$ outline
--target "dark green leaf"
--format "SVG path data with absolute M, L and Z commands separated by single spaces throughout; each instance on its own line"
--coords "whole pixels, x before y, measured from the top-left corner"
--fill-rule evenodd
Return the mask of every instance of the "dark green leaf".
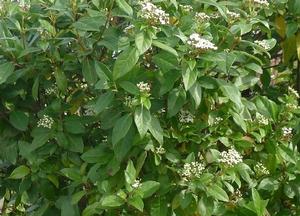
M 113 129 L 112 136 L 112 141 L 113 145 L 114 145 L 120 141 L 123 137 L 125 137 L 130 128 L 132 124 L 132 116 L 129 114 L 127 114 L 122 117 L 118 119 Z
M 15 111 L 11 113 L 10 112 L 9 120 L 12 125 L 17 129 L 23 131 L 25 131 L 27 128 L 28 127 L 29 119 L 28 115 L 27 115 L 23 112 L 19 111 Z

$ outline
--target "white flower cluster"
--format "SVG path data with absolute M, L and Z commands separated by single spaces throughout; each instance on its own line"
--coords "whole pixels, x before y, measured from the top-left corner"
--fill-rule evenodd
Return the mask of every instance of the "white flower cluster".
M 205 168 L 204 164 L 203 164 L 199 162 L 193 162 L 189 163 L 185 163 L 182 171 L 181 174 L 183 181 L 187 181 L 193 178 L 199 178 L 203 172 L 203 171 Z
M 288 90 L 294 97 L 299 98 L 299 94 L 298 94 L 297 90 L 293 89 L 292 87 L 288 87 Z
M 163 24 L 161 25 L 169 24 L 169 14 L 167 13 L 159 7 L 150 2 L 142 2 L 141 5 L 141 17 L 150 21 L 151 23 L 156 24 Z
M 123 32 L 127 34 L 131 33 L 135 26 L 132 24 L 128 25 L 128 26 L 124 28 Z
M 45 95 L 49 96 L 53 94 L 54 94 L 54 95 L 58 93 L 58 89 L 57 86 L 53 85 L 50 87 L 45 89 Z
M 155 148 L 155 153 L 158 154 L 165 154 L 166 150 L 161 146 Z
M 231 11 L 227 11 L 227 15 L 228 15 L 230 19 L 236 19 L 240 18 L 240 14 L 238 13 L 233 12 Z
M 268 169 L 261 163 L 260 162 L 258 163 L 254 166 L 254 169 L 258 176 L 267 175 L 271 174 L 270 173 Z
M 44 116 L 40 119 L 39 120 L 37 124 L 38 127 L 42 127 L 51 129 L 54 122 L 53 118 L 47 115 L 42 115 Z
M 288 127 L 290 128 L 286 127 L 284 127 L 283 126 L 282 131 L 284 137 L 288 137 L 292 135 L 292 128 Z
M 195 116 L 188 111 L 184 110 L 181 110 L 179 116 L 179 122 L 184 123 L 193 123 L 194 121 Z
M 234 148 L 230 148 L 228 151 L 224 151 L 220 153 L 221 159 L 220 157 L 219 162 L 224 163 L 230 166 L 231 167 L 237 164 L 243 162 L 242 157 Z
M 263 40 L 259 41 L 260 40 L 256 40 L 253 42 L 260 46 L 264 49 L 267 50 L 271 48 L 268 43 L 267 40 Z
M 257 113 L 256 116 L 257 122 L 262 125 L 268 125 L 269 124 L 269 120 L 265 117 L 259 113 Z
M 210 19 L 210 15 L 209 17 L 206 13 L 201 12 L 197 12 L 195 15 L 195 19 L 200 22 L 207 21 Z
M 151 87 L 149 83 L 139 82 L 137 85 L 138 89 L 139 87 L 140 92 L 149 93 L 151 89 Z
M 266 0 L 253 0 L 253 2 L 259 5 L 264 6 L 269 6 L 269 2 Z
M 217 50 L 217 47 L 211 42 L 203 38 L 197 33 L 194 33 L 190 35 L 187 41 L 187 44 L 197 49 L 204 50 Z
M 216 117 L 213 122 L 213 125 L 217 125 L 224 120 L 223 119 L 222 117 Z
M 190 5 L 184 5 L 180 4 L 179 7 L 185 12 L 191 12 L 193 9 L 194 8 Z
M 135 189 L 139 188 L 141 184 L 140 180 L 138 179 L 137 178 L 131 186 Z

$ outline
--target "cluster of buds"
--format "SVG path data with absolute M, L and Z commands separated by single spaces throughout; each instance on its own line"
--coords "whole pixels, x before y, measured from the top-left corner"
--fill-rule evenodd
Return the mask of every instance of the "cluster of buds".
M 147 20 L 152 24 L 160 24 L 164 25 L 169 24 L 169 14 L 167 13 L 159 7 L 150 2 L 142 2 L 141 5 L 141 17 Z
M 53 118 L 47 115 L 42 115 L 44 116 L 40 119 L 39 120 L 37 124 L 38 127 L 42 127 L 46 128 L 51 129 L 54 122 Z
M 260 40 L 262 41 L 258 40 L 255 40 L 254 43 L 258 45 L 263 48 L 263 49 L 268 50 L 271 48 L 268 43 L 267 40 Z
M 190 35 L 187 41 L 187 44 L 193 47 L 193 48 L 206 51 L 207 50 L 217 50 L 217 47 L 211 42 L 206 39 L 202 38 L 198 33 L 194 33 Z
M 135 99 L 130 96 L 125 96 L 124 100 L 123 104 L 124 102 L 124 105 L 130 108 L 133 106 Z
M 294 111 L 292 110 L 296 110 L 300 108 L 300 107 L 294 104 L 288 103 L 287 102 L 286 106 L 288 109 Z
M 256 118 L 258 123 L 262 125 L 268 125 L 269 124 L 269 120 L 264 116 L 259 113 L 256 113 Z
M 222 163 L 226 164 L 231 167 L 239 163 L 243 162 L 242 157 L 234 148 L 231 148 L 227 151 L 220 152 L 222 153 L 220 155 L 221 157 L 218 161 Z
M 221 117 L 216 117 L 213 121 L 213 125 L 217 125 L 221 123 L 223 120 L 223 118 Z
M 193 123 L 194 121 L 195 116 L 188 111 L 184 110 L 181 110 L 179 116 L 179 122 L 184 123 Z
M 159 155 L 165 154 L 166 150 L 161 146 L 155 148 L 155 153 L 157 154 L 161 154 Z
M 256 171 L 257 176 L 269 175 L 270 173 L 268 169 L 261 163 L 260 162 L 258 163 L 254 166 L 255 173 Z
M 184 12 L 189 12 L 193 11 L 193 7 L 190 5 L 184 5 L 180 4 L 179 6 L 182 10 Z
M 288 127 L 290 128 L 286 127 L 284 127 L 283 126 L 282 131 L 284 137 L 288 137 L 292 136 L 292 128 Z
M 194 178 L 199 178 L 203 172 L 203 171 L 205 168 L 204 164 L 203 164 L 199 162 L 192 162 L 190 163 L 185 163 L 182 171 L 181 172 L 181 176 L 183 181 L 188 181 Z
M 291 87 L 288 87 L 288 90 L 290 94 L 296 98 L 299 98 L 299 93 L 297 92 L 298 91 Z
M 201 12 L 197 12 L 195 15 L 195 20 L 199 22 L 202 22 L 210 20 L 210 16 L 209 16 L 205 13 Z
M 266 0 L 253 0 L 253 2 L 259 6 L 265 6 L 265 7 L 269 6 L 269 2 Z
M 140 92 L 147 93 L 149 93 L 151 89 L 151 87 L 149 83 L 139 82 L 137 85 L 138 89 L 139 87 Z
M 231 198 L 231 202 L 235 204 L 239 202 L 241 199 L 242 201 L 242 194 L 240 190 L 238 189 L 236 189 L 232 194 Z

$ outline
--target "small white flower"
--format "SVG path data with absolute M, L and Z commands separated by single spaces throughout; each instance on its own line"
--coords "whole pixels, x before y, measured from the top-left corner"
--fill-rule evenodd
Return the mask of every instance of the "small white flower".
M 194 178 L 199 178 L 203 172 L 203 171 L 205 168 L 204 164 L 199 162 L 192 162 L 190 163 L 185 163 L 182 170 L 181 171 L 181 176 L 183 180 L 184 181 L 188 181 Z
M 238 13 L 233 12 L 231 11 L 227 11 L 227 13 L 228 17 L 232 19 L 236 19 L 240 18 L 240 14 Z
M 259 113 L 256 113 L 256 118 L 258 123 L 262 125 L 268 125 L 269 124 L 269 120 L 265 117 Z
M 254 3 L 262 6 L 269 6 L 269 2 L 266 0 L 253 0 Z
M 108 137 L 107 136 L 103 136 L 102 143 L 107 143 L 108 141 Z
M 195 15 L 195 19 L 200 22 L 207 21 L 210 19 L 210 15 L 209 17 L 206 13 L 201 12 L 197 12 Z
M 216 125 L 220 124 L 221 121 L 222 123 L 223 119 L 222 117 L 217 117 L 213 120 L 213 124 L 211 125 Z
M 131 184 L 132 188 L 136 189 L 140 187 L 141 183 L 139 179 L 136 179 L 132 185 Z
M 155 148 L 155 153 L 158 154 L 165 154 L 166 150 L 161 146 Z
M 169 14 L 167 13 L 159 7 L 150 2 L 142 2 L 141 5 L 141 17 L 150 21 L 151 23 L 156 24 L 160 24 L 162 25 L 169 24 Z
M 291 94 L 292 95 L 297 98 L 299 98 L 299 95 L 297 91 L 291 87 L 288 87 L 288 90 Z
M 185 110 L 181 110 L 179 116 L 179 122 L 184 123 L 193 123 L 194 121 L 195 116 L 190 113 L 190 112 Z
M 151 89 L 151 87 L 149 83 L 139 82 L 137 85 L 138 89 L 139 87 L 140 92 L 149 93 Z
M 283 127 L 282 130 L 283 136 L 286 137 L 290 137 L 292 134 L 292 128 L 288 127 L 290 128 L 286 127 Z
M 263 40 L 259 41 L 260 40 L 255 40 L 254 43 L 255 43 L 263 48 L 263 49 L 268 50 L 271 48 L 269 45 L 267 40 Z
M 51 129 L 54 122 L 53 118 L 47 115 L 42 115 L 44 116 L 40 119 L 39 120 L 37 124 L 38 127 L 42 127 Z
M 259 176 L 268 175 L 270 174 L 269 171 L 262 163 L 258 162 L 254 167 L 254 169 L 257 175 Z
M 211 42 L 203 38 L 197 33 L 194 33 L 190 35 L 187 41 L 187 44 L 191 46 L 196 49 L 203 50 L 217 50 L 217 47 Z
M 227 151 L 220 152 L 222 153 L 220 155 L 221 157 L 218 161 L 222 163 L 224 163 L 230 166 L 231 167 L 239 163 L 243 162 L 242 157 L 234 148 L 231 148 Z
M 165 108 L 161 108 L 158 112 L 158 114 L 162 114 L 166 113 L 166 109 Z

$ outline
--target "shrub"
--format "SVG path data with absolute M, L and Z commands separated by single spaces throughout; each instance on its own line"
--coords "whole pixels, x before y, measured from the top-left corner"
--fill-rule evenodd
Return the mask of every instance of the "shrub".
M 22 0 L 16 1 L 2 1 L 1 6 L 0 35 L 0 150 L 0 197 L 4 197 L 3 215 L 61 215 L 65 216 L 114 215 L 189 216 L 232 215 L 275 215 L 282 216 L 299 215 L 300 188 L 299 133 L 299 121 L 298 92 L 291 87 L 291 73 L 297 70 L 297 43 L 300 57 L 298 26 L 293 25 L 300 15 L 298 0 L 269 2 L 265 0 L 225 1 L 201 0 L 172 0 L 145 2 L 134 0 Z M 289 15 L 287 24 L 283 17 L 283 13 Z M 282 49 L 285 61 L 281 63 Z

